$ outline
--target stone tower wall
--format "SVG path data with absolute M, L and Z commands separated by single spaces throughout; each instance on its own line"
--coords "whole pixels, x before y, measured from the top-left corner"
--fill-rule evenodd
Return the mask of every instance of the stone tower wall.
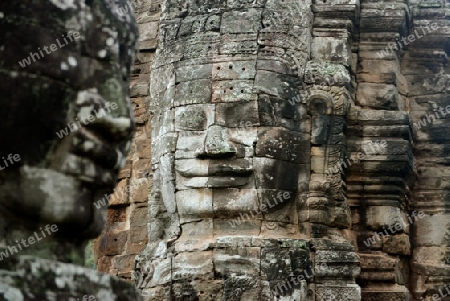
M 158 31 L 161 6 L 161 1 L 132 0 L 140 33 L 139 48 L 130 85 L 130 94 L 134 110 L 137 129 L 125 167 L 119 175 L 119 181 L 114 193 L 110 198 L 107 223 L 101 236 L 95 240 L 94 246 L 98 270 L 121 278 L 131 282 L 131 271 L 134 266 L 135 256 L 143 250 L 148 240 L 147 219 L 148 203 L 148 197 L 152 184 L 152 174 L 150 161 L 151 155 L 151 136 L 149 108 L 149 81 L 152 61 L 158 41 Z
M 448 168 L 449 164 L 449 139 L 446 130 L 449 126 L 450 103 L 448 95 L 449 79 L 447 59 L 449 29 L 447 1 L 366 1 L 348 0 L 317 1 L 310 6 L 315 18 L 311 26 L 310 62 L 305 68 L 304 80 L 307 96 L 333 95 L 334 111 L 326 113 L 310 110 L 309 114 L 312 120 L 311 181 L 327 178 L 333 198 L 332 211 L 338 217 L 324 227 L 318 210 L 316 221 L 312 215 L 298 217 L 304 224 L 302 231 L 311 237 L 318 237 L 330 227 L 338 229 L 355 246 L 360 259 L 361 271 L 356 281 L 361 288 L 361 300 L 433 300 L 433 294 L 442 294 L 449 282 L 450 274 L 450 236 Z M 96 244 L 99 270 L 130 280 L 136 257 L 145 247 L 148 241 L 148 199 L 152 185 L 149 100 L 149 83 L 152 61 L 157 46 L 161 1 L 137 1 L 136 6 L 137 19 L 141 34 L 141 47 L 131 88 L 138 128 L 127 166 L 122 172 L 118 188 L 119 196 L 112 198 L 109 211 L 108 225 Z M 314 129 L 314 124 L 324 125 L 324 120 L 331 120 L 335 139 L 321 141 L 321 128 Z M 310 191 L 323 191 L 325 187 L 310 187 Z M 316 250 L 318 259 L 325 250 Z M 346 203 L 352 215 L 346 216 Z

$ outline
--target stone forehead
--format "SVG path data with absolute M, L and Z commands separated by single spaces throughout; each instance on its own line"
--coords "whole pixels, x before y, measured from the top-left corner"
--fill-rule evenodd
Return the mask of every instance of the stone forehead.
M 18 149 L 33 149 L 33 153 L 28 156 L 24 155 L 24 161 L 34 163 L 41 160 L 53 143 L 57 143 L 58 138 L 54 133 L 67 126 L 68 118 L 81 90 L 97 89 L 98 97 L 121 99 L 126 100 L 127 82 L 129 75 L 129 68 L 134 60 L 134 50 L 138 37 L 134 16 L 130 12 L 125 14 L 118 13 L 118 8 L 129 6 L 128 1 L 120 0 L 111 1 L 49 0 L 47 1 L 34 1 L 31 6 L 30 1 L 17 1 L 2 5 L 0 10 L 7 12 L 3 14 L 2 21 L 3 30 L 0 34 L 3 46 L 0 44 L 0 63 L 2 67 L 0 89 L 2 96 L 0 103 L 7 113 L 0 127 L 0 132 L 16 131 L 18 136 L 28 137 L 28 139 L 16 139 L 14 135 L 8 135 L 0 147 L 0 153 L 18 152 Z M 127 109 L 114 111 L 124 115 Z M 23 68 L 18 62 L 27 65 Z M 23 60 L 28 60 L 30 64 L 26 64 Z M 30 120 L 35 120 L 30 127 Z M 107 61 L 109 65 L 101 65 Z M 39 148 L 29 147 L 39 145 Z

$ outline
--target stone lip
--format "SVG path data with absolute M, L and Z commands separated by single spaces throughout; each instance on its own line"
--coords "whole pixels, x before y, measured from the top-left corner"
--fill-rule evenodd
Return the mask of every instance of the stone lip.
M 0 295 L 5 298 L 1 300 L 12 301 L 81 300 L 86 296 L 94 296 L 98 300 L 142 301 L 141 297 L 137 290 L 131 285 L 107 274 L 103 274 L 91 269 L 70 264 L 55 261 L 36 258 L 29 256 L 19 256 L 14 260 L 0 266 Z
M 245 168 L 234 168 L 226 166 L 222 166 L 218 164 L 214 164 L 216 165 L 210 165 L 209 168 L 210 169 L 208 172 L 204 173 L 196 172 L 198 173 L 184 172 L 180 172 L 181 175 L 185 177 L 210 177 L 215 176 L 228 177 L 237 176 L 235 177 L 244 176 L 250 176 L 253 171 L 253 169 Z
M 251 177 L 254 172 L 254 169 L 251 163 L 246 160 L 238 159 L 228 161 L 220 160 L 220 162 L 216 162 L 215 160 L 191 160 L 178 160 L 175 166 L 175 170 L 181 177 L 178 178 L 180 182 L 187 187 L 196 188 L 208 187 L 213 188 L 238 187 L 246 185 L 251 181 Z

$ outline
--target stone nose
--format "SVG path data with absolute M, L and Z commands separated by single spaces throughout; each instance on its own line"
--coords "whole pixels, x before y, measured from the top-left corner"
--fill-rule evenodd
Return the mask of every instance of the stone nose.
M 206 137 L 205 141 L 204 150 L 198 154 L 198 157 L 209 157 L 213 158 L 230 157 L 234 155 L 237 151 L 235 147 L 230 143 L 228 138 L 227 129 L 217 125 L 213 125 L 208 128 Z

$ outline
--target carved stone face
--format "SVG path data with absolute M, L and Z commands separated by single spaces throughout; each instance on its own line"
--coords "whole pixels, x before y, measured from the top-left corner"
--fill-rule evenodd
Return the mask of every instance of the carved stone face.
M 152 122 L 152 161 L 154 172 L 153 192 L 149 200 L 149 245 L 137 260 L 138 269 L 149 271 L 144 277 L 139 277 L 138 286 L 149 289 L 152 295 L 197 296 L 215 299 L 238 300 L 280 299 L 291 300 L 307 300 L 316 288 L 304 282 L 280 294 L 270 291 L 300 271 L 310 270 L 308 235 L 328 231 L 324 221 L 331 223 L 326 211 L 331 205 L 331 185 L 326 185 L 327 147 L 333 134 L 330 123 L 340 119 L 325 118 L 335 99 L 329 95 L 318 105 L 317 114 L 307 113 L 307 99 L 300 97 L 313 85 L 304 76 L 312 49 L 312 8 L 317 6 L 309 1 L 279 0 L 255 1 L 207 1 L 201 5 L 191 1 L 164 1 L 159 32 L 160 39 L 153 63 L 150 84 L 150 92 L 154 115 Z M 313 180 L 320 184 L 308 204 L 309 189 Z M 318 226 L 311 225 L 310 211 L 318 217 Z M 312 140 L 316 135 L 321 141 Z
M 236 195 L 245 198 L 230 200 L 236 203 L 226 209 L 227 214 L 237 213 L 259 207 L 257 192 L 265 199 L 264 192 L 281 190 L 292 192 L 297 191 L 299 178 L 305 181 L 307 155 L 309 151 L 308 135 L 295 130 L 306 127 L 306 116 L 296 107 L 291 106 L 287 101 L 267 97 L 258 100 L 242 101 L 234 103 L 211 103 L 207 105 L 191 105 L 175 108 L 175 130 L 179 134 L 175 155 L 176 188 L 180 190 L 178 196 L 193 193 L 187 191 L 195 189 L 198 194 L 225 193 L 225 188 L 229 191 L 239 189 Z M 291 116 L 283 115 L 283 110 L 289 112 Z M 230 80 L 228 84 L 233 85 L 237 82 Z M 271 113 L 266 109 L 272 107 Z M 215 201 L 213 196 L 213 203 L 217 205 Z
M 172 22 L 161 27 L 162 34 L 168 41 L 161 42 L 161 49 L 170 49 L 170 55 L 165 56 L 164 50 L 157 54 L 153 68 L 150 93 L 156 114 L 152 126 L 154 143 L 153 150 L 153 162 L 155 170 L 155 187 L 160 189 L 163 202 L 170 214 L 176 210 L 182 224 L 201 220 L 225 231 L 227 227 L 216 226 L 265 205 L 285 192 L 288 197 L 281 200 L 284 204 L 259 215 L 256 219 L 255 229 L 264 224 L 278 223 L 294 225 L 296 221 L 295 210 L 289 207 L 299 186 L 299 182 L 308 181 L 310 166 L 310 122 L 307 115 L 305 102 L 292 104 L 289 100 L 297 96 L 302 88 L 301 77 L 308 58 L 305 46 L 309 41 L 309 19 L 308 7 L 290 1 L 286 6 L 305 22 L 305 28 L 295 26 L 290 36 L 281 36 L 276 34 L 280 29 L 292 25 L 290 18 L 280 19 L 271 14 L 286 11 L 285 4 L 270 2 L 271 9 L 264 11 L 251 8 L 242 13 L 235 11 L 223 13 L 221 18 L 208 20 L 197 35 L 184 37 L 182 33 L 193 20 L 186 18 L 180 26 L 177 39 L 170 36 Z M 168 6 L 166 18 L 179 13 Z M 239 229 L 235 229 L 237 234 L 244 234 Z
M 117 14 L 115 7 L 108 7 L 113 14 L 107 16 L 100 13 L 106 3 L 89 4 L 79 0 L 73 5 L 58 4 L 54 1 L 45 1 L 33 7 L 36 11 L 32 18 L 51 21 L 46 14 L 61 16 L 54 23 L 67 25 L 50 31 L 42 27 L 23 24 L 8 23 L 0 35 L 6 46 L 0 62 L 6 72 L 0 72 L 0 89 L 2 96 L 0 103 L 2 108 L 0 131 L 5 137 L 0 146 L 0 157 L 10 154 L 20 154 L 21 161 L 0 172 L 0 210 L 4 216 L 27 216 L 30 223 L 60 223 L 61 232 L 75 232 L 76 236 L 88 238 L 99 234 L 103 226 L 107 206 L 97 209 L 92 204 L 114 189 L 118 170 L 124 165 L 126 155 L 129 150 L 134 125 L 128 93 L 129 74 L 137 33 L 132 14 Z M 40 39 L 16 38 L 21 29 Z M 17 63 L 29 58 L 31 63 L 24 67 Z M 125 0 L 116 5 L 129 6 Z M 71 24 L 70 19 L 85 20 Z
M 295 233 L 296 214 L 293 199 L 298 189 L 298 182 L 306 179 L 306 166 L 303 155 L 309 154 L 307 135 L 281 127 L 271 126 L 258 126 L 260 122 L 254 122 L 255 126 L 247 127 L 232 127 L 241 120 L 247 121 L 253 114 L 236 111 L 253 105 L 249 102 L 236 104 L 236 109 L 227 114 L 222 105 L 211 105 L 210 108 L 216 106 L 216 120 L 227 120 L 225 125 L 212 125 L 198 132 L 181 130 L 175 155 L 176 187 L 180 190 L 176 194 L 177 206 L 179 211 L 181 222 L 187 222 L 200 218 L 208 223 L 209 217 L 213 219 L 214 234 L 218 236 L 237 235 L 258 235 L 262 226 L 264 236 L 273 231 L 283 236 Z M 240 227 L 230 227 L 229 221 L 235 218 L 244 218 L 243 223 Z M 193 158 L 182 158 L 186 154 L 182 149 L 188 145 Z M 276 120 L 283 120 L 281 113 L 269 119 L 274 125 Z M 182 119 L 184 114 L 193 109 L 188 108 L 178 109 L 184 113 L 177 114 Z M 254 106 L 251 111 L 258 121 L 258 112 Z M 295 124 L 300 127 L 306 120 L 297 120 Z M 288 234 L 284 227 L 291 227 Z M 267 211 L 262 211 L 263 205 Z

